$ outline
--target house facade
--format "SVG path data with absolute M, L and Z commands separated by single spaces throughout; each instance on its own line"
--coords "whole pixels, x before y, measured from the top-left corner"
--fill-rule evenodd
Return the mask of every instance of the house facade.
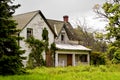
M 21 55 L 27 57 L 27 59 L 22 61 L 25 67 L 26 67 L 30 52 L 31 52 L 31 50 L 28 46 L 25 41 L 28 37 L 32 35 L 32 36 L 37 39 L 42 40 L 42 32 L 45 27 L 48 31 L 49 43 L 50 46 L 53 42 L 55 42 L 57 50 L 55 51 L 54 56 L 54 66 L 74 66 L 78 65 L 82 63 L 83 64 L 89 64 L 90 60 L 90 53 L 91 49 L 89 49 L 83 46 L 78 44 L 78 39 L 76 38 L 76 34 L 74 33 L 73 28 L 69 22 L 69 18 L 68 16 L 64 16 L 63 19 L 63 21 L 60 21 L 48 19 L 45 18 L 41 11 L 37 10 L 39 11 L 35 11 L 22 14 L 14 16 L 14 21 L 15 19 L 18 24 L 17 29 L 20 29 L 20 33 L 19 31 L 18 36 L 23 37 L 25 38 L 19 42 L 20 47 L 21 45 L 21 49 L 25 50 L 25 54 Z M 42 54 L 44 59 L 45 61 L 46 59 L 46 55 L 45 50 Z
M 14 18 L 16 21 L 16 23 L 18 23 L 17 29 L 21 30 L 18 34 L 18 36 L 25 38 L 24 39 L 19 41 L 19 44 L 22 50 L 25 50 L 25 52 L 22 56 L 26 57 L 27 59 L 22 62 L 26 68 L 27 64 L 27 63 L 29 56 L 29 55 L 31 51 L 31 50 L 28 46 L 28 44 L 24 41 L 31 36 L 32 36 L 36 39 L 42 40 L 42 32 L 45 27 L 48 31 L 50 33 L 48 34 L 49 40 L 49 45 L 51 45 L 54 41 L 55 34 L 50 27 L 47 22 L 45 18 L 41 12 L 42 11 L 34 11 L 32 12 L 27 13 L 14 16 Z M 43 59 L 46 60 L 46 55 L 45 51 L 41 54 L 43 55 Z
M 79 45 L 79 41 L 77 40 L 80 40 L 76 37 L 78 36 L 76 35 L 72 26 L 69 22 L 69 17 L 67 16 L 63 16 L 63 21 L 52 20 L 48 19 L 48 23 L 52 26 L 53 26 L 55 33 L 56 31 L 57 37 L 58 38 L 55 38 L 56 47 L 57 49 L 55 53 L 55 66 L 74 66 L 82 64 L 90 64 L 90 53 L 91 49 L 89 49 L 81 45 Z

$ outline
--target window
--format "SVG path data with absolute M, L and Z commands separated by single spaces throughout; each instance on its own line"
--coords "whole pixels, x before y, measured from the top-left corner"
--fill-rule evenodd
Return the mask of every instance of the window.
M 31 37 L 32 35 L 33 37 L 33 29 L 31 28 L 27 28 L 27 39 Z
M 83 62 L 87 62 L 87 55 L 85 54 L 83 54 L 79 56 L 80 61 Z
M 64 34 L 61 34 L 61 41 L 64 41 Z

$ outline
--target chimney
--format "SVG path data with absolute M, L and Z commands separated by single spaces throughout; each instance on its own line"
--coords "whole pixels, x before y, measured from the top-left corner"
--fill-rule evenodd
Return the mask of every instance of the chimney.
M 64 16 L 63 17 L 64 22 L 68 22 L 68 20 L 69 16 L 66 15 Z

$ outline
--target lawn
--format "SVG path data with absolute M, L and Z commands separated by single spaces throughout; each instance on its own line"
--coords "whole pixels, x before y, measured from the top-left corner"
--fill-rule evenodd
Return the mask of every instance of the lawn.
M 63 67 L 53 68 L 45 68 L 47 67 L 36 68 L 32 70 L 27 70 L 28 74 L 22 75 L 5 76 L 0 76 L 0 80 L 120 80 L 120 69 L 119 67 L 120 65 L 112 65 L 106 66 L 100 65 L 102 66 L 81 66 L 71 67 L 67 67 L 61 68 Z

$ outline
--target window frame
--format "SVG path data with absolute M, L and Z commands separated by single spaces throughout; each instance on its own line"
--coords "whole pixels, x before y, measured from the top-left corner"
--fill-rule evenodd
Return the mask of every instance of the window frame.
M 33 36 L 33 28 L 27 28 L 27 39 L 28 39 Z

